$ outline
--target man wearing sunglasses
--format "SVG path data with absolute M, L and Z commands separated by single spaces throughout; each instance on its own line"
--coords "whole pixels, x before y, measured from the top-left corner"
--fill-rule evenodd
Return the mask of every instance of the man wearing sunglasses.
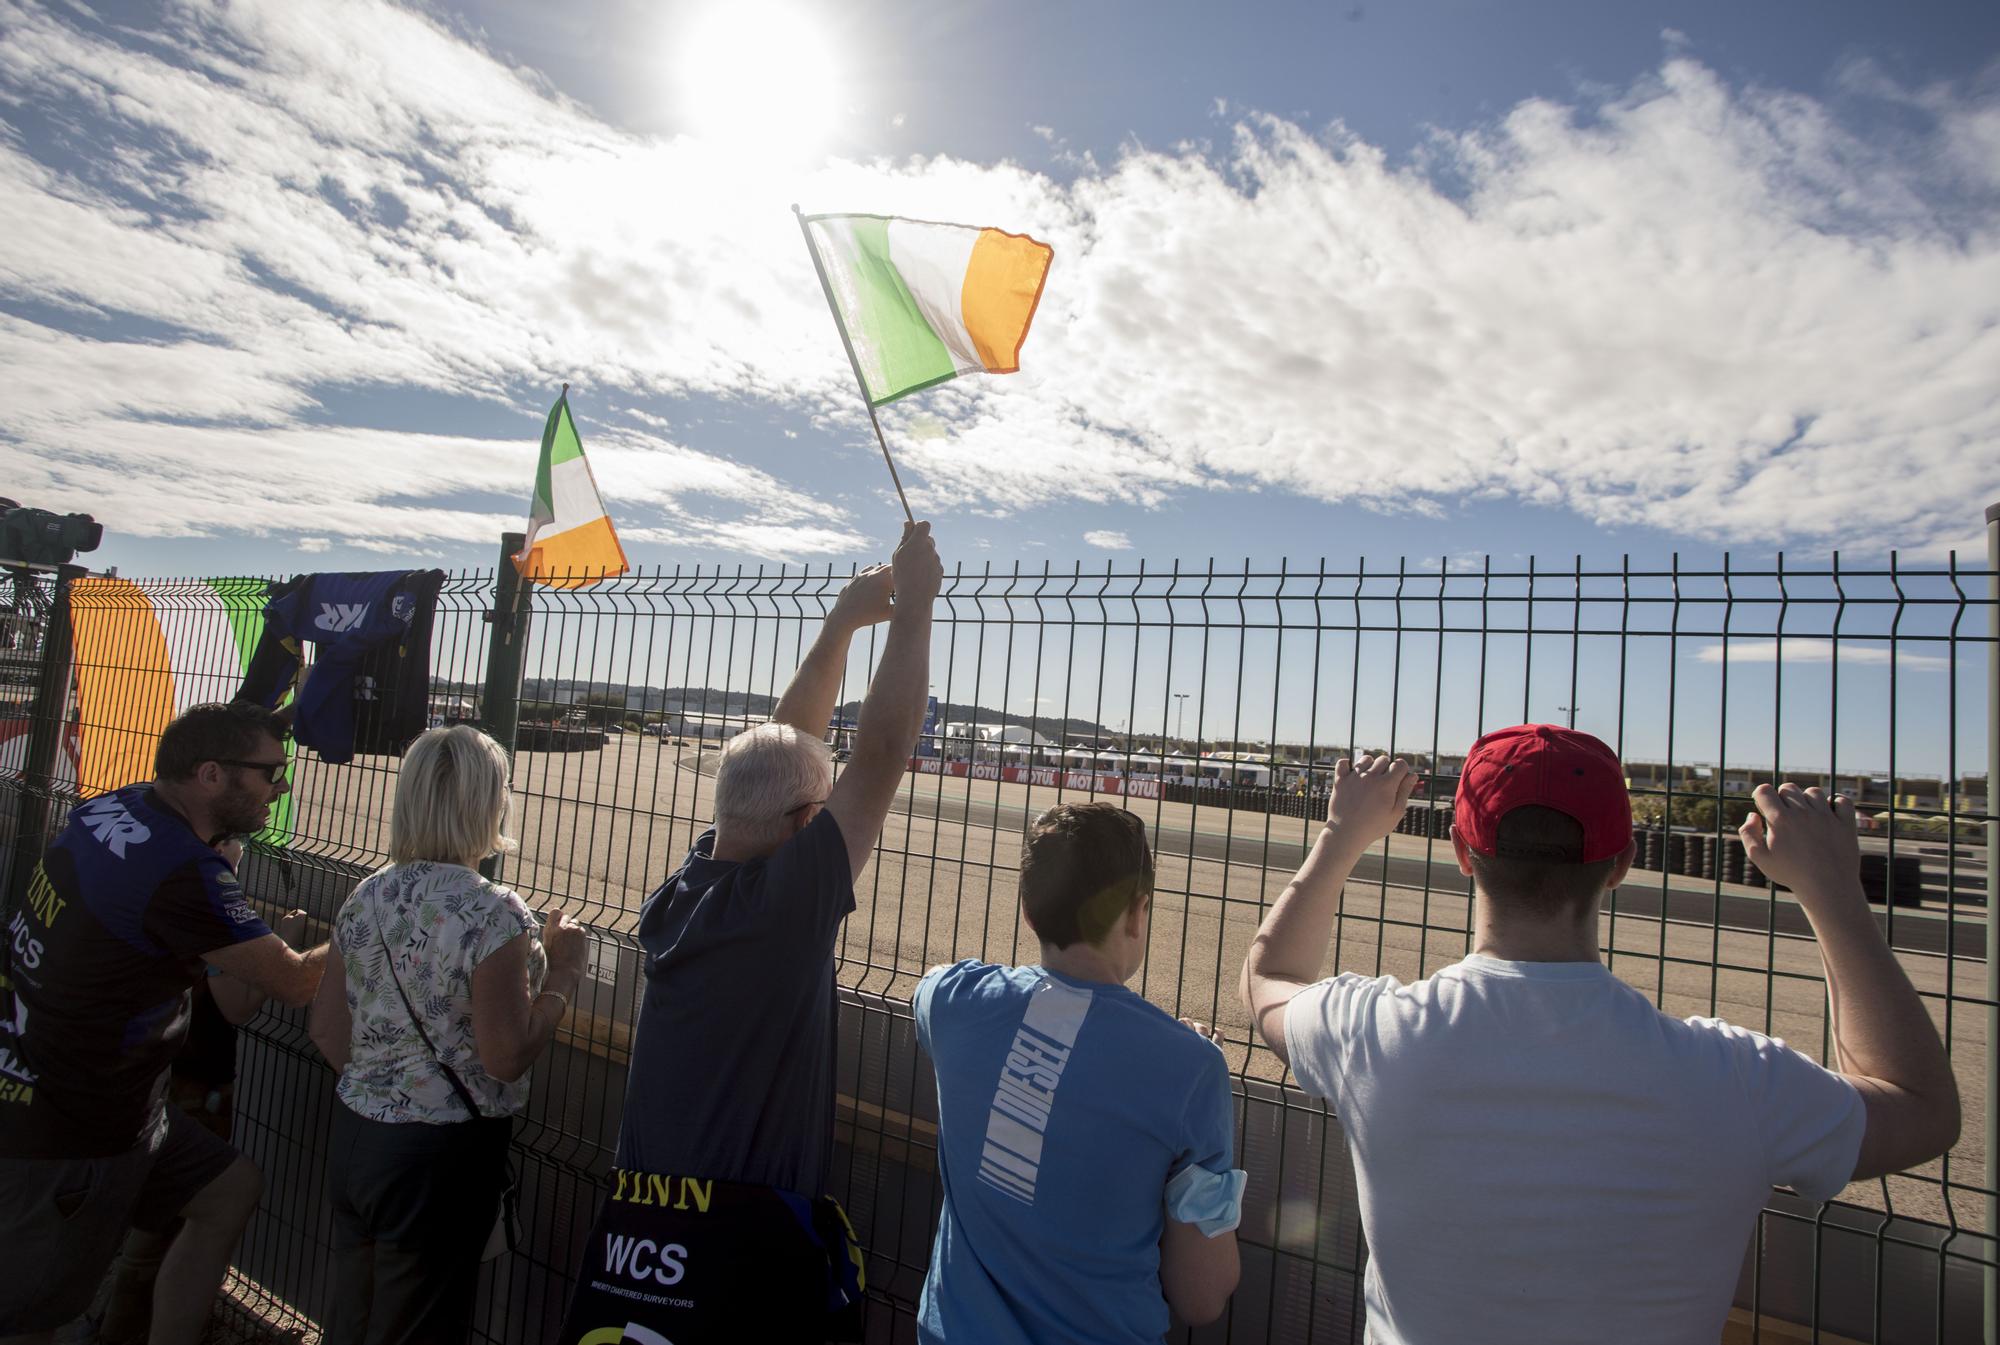
M 265 826 L 271 804 L 286 792 L 286 720 L 254 705 L 195 705 L 166 726 L 156 748 L 155 779 L 83 801 L 45 853 L 9 920 L 0 964 L 0 1244 L 9 1248 L 8 1274 L 0 1277 L 0 1340 L 41 1340 L 82 1312 L 129 1226 L 156 1233 L 182 1221 L 163 1259 L 153 1302 L 153 1341 L 195 1341 L 200 1337 L 236 1243 L 259 1197 L 262 1179 L 249 1160 L 166 1101 L 168 1069 L 188 1034 L 192 987 L 211 968 L 289 1005 L 306 1004 L 316 990 L 326 950 L 295 951 L 269 929 L 248 902 L 220 845 Z

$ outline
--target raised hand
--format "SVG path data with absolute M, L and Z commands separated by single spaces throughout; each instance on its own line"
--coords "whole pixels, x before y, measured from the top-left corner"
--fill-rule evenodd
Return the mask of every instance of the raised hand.
M 901 540 L 892 559 L 896 600 L 899 606 L 923 605 L 927 608 L 935 598 L 942 584 L 943 568 L 927 521 L 905 524 Z
M 828 617 L 828 623 L 850 631 L 886 621 L 893 615 L 894 573 L 890 565 L 878 564 L 864 568 L 842 588 Z
M 1770 784 L 1759 785 L 1751 796 L 1756 810 L 1747 816 L 1739 831 L 1747 857 L 1762 873 L 1794 892 L 1802 904 L 1844 895 L 1863 901 L 1859 880 L 1859 849 L 1853 800 L 1837 795 L 1830 798 L 1818 786 L 1805 789 L 1788 782 L 1774 789 Z
M 1365 755 L 1356 763 L 1344 758 L 1336 762 L 1328 807 L 1327 828 L 1341 841 L 1364 847 L 1392 833 L 1404 817 L 1406 808 L 1420 781 L 1404 759 Z

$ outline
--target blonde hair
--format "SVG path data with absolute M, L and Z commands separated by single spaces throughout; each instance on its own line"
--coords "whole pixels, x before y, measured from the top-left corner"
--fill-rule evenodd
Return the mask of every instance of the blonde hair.
M 831 789 L 832 769 L 830 750 L 825 742 L 782 723 L 768 722 L 736 735 L 725 747 L 717 768 L 714 799 L 716 826 L 756 850 L 775 849 L 788 835 L 787 814 L 804 804 L 823 802 Z
M 429 861 L 474 865 L 489 854 L 511 852 L 516 844 L 503 834 L 510 810 L 507 757 L 497 742 L 469 724 L 424 731 L 406 750 L 398 778 L 390 827 L 390 863 Z

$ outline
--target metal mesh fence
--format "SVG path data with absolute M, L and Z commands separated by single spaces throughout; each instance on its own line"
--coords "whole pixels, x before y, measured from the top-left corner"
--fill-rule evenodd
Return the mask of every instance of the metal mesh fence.
M 1312 841 L 1335 757 L 1388 749 L 1417 764 L 1429 788 L 1350 882 L 1325 968 L 1418 978 L 1469 951 L 1470 892 L 1445 839 L 1458 762 L 1479 732 L 1523 719 L 1573 723 L 1620 751 L 1641 821 L 1640 867 L 1608 902 L 1600 944 L 1609 967 L 1669 1013 L 1714 1015 L 1776 1034 L 1824 1061 L 1830 1045 L 1823 969 L 1798 905 L 1749 867 L 1730 837 L 1755 783 L 1782 778 L 1838 786 L 1861 802 L 1865 876 L 1887 935 L 1946 1037 L 1965 1102 L 1964 1135 L 1953 1153 L 1916 1171 L 1852 1187 L 1824 1208 L 1775 1191 L 1746 1252 L 1736 1330 L 1779 1338 L 1793 1326 L 1856 1339 L 1947 1340 L 1979 1328 L 1993 1182 L 1985 1155 L 1992 1054 L 1986 932 L 1991 575 L 1957 563 L 1849 568 L 1835 561 L 1810 567 L 1473 566 L 964 568 L 949 573 L 935 613 L 932 720 L 837 946 L 841 1007 L 837 1189 L 870 1252 L 871 1339 L 908 1339 L 938 1206 L 935 1105 L 906 1000 L 926 968 L 962 957 L 1025 962 L 1037 954 L 1014 900 L 1020 831 L 1045 806 L 1085 794 L 1121 799 L 1146 820 L 1160 859 L 1151 952 L 1135 988 L 1172 1013 L 1218 1023 L 1238 1086 L 1247 1197 L 1242 1288 L 1203 1340 L 1359 1340 L 1365 1250 L 1340 1126 L 1252 1037 L 1233 990 L 1251 935 Z M 491 718 L 487 676 L 496 652 L 521 661 L 514 831 L 521 845 L 498 874 L 537 905 L 560 905 L 593 927 L 591 972 L 517 1134 L 535 1237 L 483 1282 L 480 1331 L 493 1339 L 541 1340 L 559 1314 L 616 1130 L 639 975 L 631 933 L 640 903 L 706 826 L 720 741 L 768 714 L 846 575 L 777 566 L 644 573 L 583 590 L 535 590 L 526 627 L 493 622 L 494 574 L 449 575 L 433 635 L 431 712 L 439 720 Z M 243 1247 L 233 1288 L 245 1324 L 310 1326 L 329 1291 L 322 1184 L 331 1078 L 305 1039 L 301 1015 L 272 1010 L 248 1032 L 238 1093 L 242 1144 L 266 1169 L 268 1195 Z M 253 848 L 245 882 L 261 900 L 306 906 L 322 928 L 357 877 L 384 860 L 395 759 L 375 756 L 334 767 L 300 754 L 286 829 Z M 243 670 L 216 617 L 218 582 L 136 584 L 176 652 L 174 703 L 228 698 Z M 0 807 L 26 846 L 58 823 L 91 761 L 48 785 L 14 775 Z M 56 605 L 16 598 L 12 721 L 25 750 L 32 673 Z M 838 759 L 881 636 L 857 636 L 833 732 Z M 143 676 L 130 651 L 78 642 L 78 677 Z M 81 740 L 100 730 L 84 698 Z

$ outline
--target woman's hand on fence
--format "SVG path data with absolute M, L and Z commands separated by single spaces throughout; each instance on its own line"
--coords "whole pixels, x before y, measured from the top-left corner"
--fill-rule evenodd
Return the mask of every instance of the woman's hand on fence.
M 560 909 L 551 908 L 544 912 L 542 939 L 551 974 L 559 974 L 573 984 L 581 979 L 587 959 L 587 936 L 584 927 L 569 920 Z
M 1345 758 L 1337 760 L 1328 805 L 1327 828 L 1337 839 L 1364 847 L 1390 834 L 1404 818 L 1407 806 L 1420 781 L 1405 760 L 1384 754 L 1351 761 Z
M 864 568 L 842 588 L 828 617 L 829 623 L 852 630 L 887 621 L 893 614 L 894 575 L 890 565 L 879 564 Z
M 1756 809 L 1746 817 L 1739 831 L 1747 859 L 1769 878 L 1793 891 L 1803 905 L 1844 891 L 1865 902 L 1860 883 L 1860 857 L 1853 800 L 1839 794 L 1830 798 L 1818 787 L 1803 789 L 1789 782 L 1774 789 L 1770 784 L 1760 784 L 1751 795 Z
M 1190 1030 L 1219 1047 L 1222 1045 L 1222 1034 L 1220 1028 L 1209 1025 L 1190 1018 L 1182 1018 L 1178 1021 Z

